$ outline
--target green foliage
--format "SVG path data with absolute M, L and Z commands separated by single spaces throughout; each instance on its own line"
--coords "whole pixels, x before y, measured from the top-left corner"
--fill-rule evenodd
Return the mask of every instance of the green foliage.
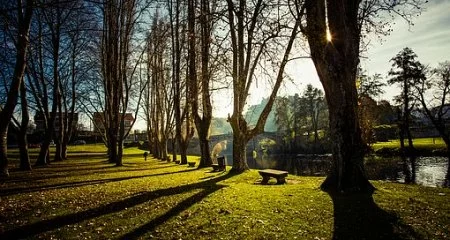
M 319 140 L 324 140 L 323 136 L 325 136 L 328 129 L 328 114 L 327 107 L 322 90 L 314 87 L 310 84 L 308 84 L 301 95 L 297 94 L 293 96 L 283 97 L 278 99 L 275 109 L 275 116 L 278 132 L 284 135 L 286 148 L 288 148 L 295 152 L 300 152 L 300 145 L 309 144 L 313 143 L 312 148 L 315 149 L 320 145 L 324 145 L 324 142 Z
M 426 79 L 425 74 L 425 67 L 417 60 L 417 56 L 412 49 L 406 47 L 395 56 L 391 59 L 392 67 L 388 74 L 392 77 L 388 80 L 388 84 L 399 84 L 402 89 L 402 93 L 396 97 L 396 101 L 400 104 L 406 104 L 409 108 L 408 101 L 412 101 L 413 95 L 413 87 L 421 81 Z
M 332 239 L 336 219 L 332 197 L 319 189 L 323 177 L 302 177 L 289 175 L 285 185 L 275 185 L 273 178 L 267 186 L 258 184 L 261 178 L 257 172 L 252 170 L 239 175 L 231 175 L 206 171 L 156 160 L 150 157 L 146 162 L 142 156 L 143 151 L 133 148 L 126 149 L 124 157 L 124 167 L 114 167 L 106 162 L 105 152 L 94 152 L 87 144 L 84 149 L 74 148 L 78 151 L 84 151 L 84 155 L 70 154 L 70 160 L 54 163 L 50 167 L 34 169 L 31 173 L 11 171 L 11 177 L 1 182 L 0 207 L 2 214 L 0 224 L 0 238 L 87 239 L 137 239 Z M 399 235 L 406 238 L 445 239 L 450 238 L 450 231 L 447 226 L 450 219 L 449 189 L 433 188 L 374 181 L 378 190 L 373 197 L 377 206 L 399 220 L 391 223 Z M 380 230 L 378 224 L 372 224 L 370 229 L 354 227 L 355 234 L 372 238 L 370 234 Z M 345 211 L 357 219 L 367 213 L 350 208 Z M 373 223 L 372 218 L 358 221 Z M 407 225 L 411 232 L 402 232 Z M 191 157 L 190 161 L 198 161 L 198 157 Z

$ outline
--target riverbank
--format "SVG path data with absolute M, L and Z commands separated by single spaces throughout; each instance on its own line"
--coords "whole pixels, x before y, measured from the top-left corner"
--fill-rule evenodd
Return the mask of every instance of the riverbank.
M 444 142 L 441 138 L 417 138 L 413 140 L 413 144 L 416 150 L 415 155 L 418 156 L 439 156 L 446 157 L 447 151 L 446 146 Z M 400 151 L 400 142 L 397 138 L 397 140 L 391 140 L 384 142 L 376 142 L 371 146 L 374 153 L 381 156 L 400 156 L 401 152 Z M 407 142 L 405 142 L 405 146 L 409 146 Z
M 324 177 L 304 177 L 289 175 L 285 185 L 275 185 L 272 179 L 269 185 L 261 185 L 257 171 L 253 170 L 235 176 L 224 173 L 214 173 L 207 169 L 197 169 L 160 161 L 150 158 L 145 162 L 138 149 L 127 149 L 123 167 L 114 167 L 99 156 L 89 157 L 88 151 L 80 150 L 85 156 L 77 155 L 66 161 L 55 163 L 45 168 L 37 168 L 30 172 L 18 172 L 12 169 L 10 178 L 2 180 L 0 186 L 0 239 L 28 238 L 63 239 L 222 239 L 330 239 L 334 236 L 343 239 L 353 238 L 380 239 L 446 239 L 450 238 L 448 226 L 450 222 L 450 190 L 392 183 L 384 181 L 372 181 L 377 190 L 373 196 L 350 196 L 344 197 L 332 196 L 318 189 Z

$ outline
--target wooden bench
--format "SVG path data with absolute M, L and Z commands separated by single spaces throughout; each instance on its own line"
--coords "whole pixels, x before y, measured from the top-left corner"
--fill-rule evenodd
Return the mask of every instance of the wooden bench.
M 196 162 L 188 162 L 188 166 L 191 167 L 195 167 Z
M 260 170 L 258 171 L 259 173 L 263 178 L 261 182 L 263 184 L 267 184 L 271 176 L 277 179 L 277 184 L 282 184 L 286 183 L 285 177 L 286 178 L 288 176 L 288 172 L 287 171 L 283 171 L 272 169 L 263 169 L 265 170 Z
M 217 161 L 219 163 L 215 164 L 212 164 L 213 169 L 214 173 L 216 171 L 225 171 L 226 169 L 225 161 L 225 157 L 223 156 L 219 157 L 218 156 Z

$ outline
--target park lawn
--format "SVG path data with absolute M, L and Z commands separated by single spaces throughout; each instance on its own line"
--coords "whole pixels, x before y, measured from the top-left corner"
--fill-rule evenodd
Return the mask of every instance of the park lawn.
M 12 169 L 10 178 L 0 180 L 0 239 L 148 239 L 331 239 L 333 235 L 341 239 L 355 238 L 377 239 L 380 235 L 387 239 L 397 238 L 414 239 L 450 239 L 450 189 L 433 188 L 376 181 L 372 182 L 378 189 L 372 197 L 364 196 L 332 196 L 320 190 L 321 177 L 304 177 L 289 175 L 285 185 L 275 185 L 273 179 L 266 185 L 261 185 L 257 171 L 251 170 L 239 175 L 232 175 L 225 173 L 213 173 L 210 168 L 198 169 L 161 161 L 151 158 L 144 162 L 142 151 L 135 149 L 125 149 L 124 166 L 116 167 L 107 163 L 105 156 L 86 149 L 77 151 L 90 151 L 92 156 L 75 153 L 69 160 L 52 164 L 44 168 L 36 168 L 31 172 L 19 172 Z M 198 161 L 198 157 L 190 157 L 190 161 Z
M 446 146 L 442 138 L 414 138 L 413 141 L 414 147 L 417 149 L 433 150 L 438 149 L 446 149 Z M 397 138 L 397 140 L 390 140 L 386 142 L 377 142 L 372 145 L 373 150 L 376 151 L 383 148 L 388 148 L 392 149 L 396 148 L 400 148 L 400 142 Z M 405 146 L 409 145 L 406 139 L 405 142 Z

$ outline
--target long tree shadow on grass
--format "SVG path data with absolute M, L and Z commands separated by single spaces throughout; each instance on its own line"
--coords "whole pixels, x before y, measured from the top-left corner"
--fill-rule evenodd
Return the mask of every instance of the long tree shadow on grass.
M 64 227 L 64 226 L 73 224 L 105 215 L 115 213 L 162 197 L 176 195 L 192 191 L 196 189 L 202 189 L 204 190 L 184 200 L 165 214 L 140 227 L 132 232 L 126 235 L 127 239 L 135 238 L 143 234 L 147 231 L 150 231 L 163 222 L 192 205 L 201 200 L 208 195 L 224 187 L 223 185 L 216 184 L 235 175 L 232 174 L 226 174 L 216 178 L 191 184 L 152 191 L 140 193 L 131 197 L 118 201 L 106 204 L 102 206 L 82 211 L 75 213 L 57 217 L 22 226 L 5 232 L 0 234 L 0 239 L 17 239 L 30 238 L 38 234 Z
M 124 235 L 120 239 L 124 240 L 137 239 L 145 234 L 154 230 L 158 226 L 164 223 L 171 218 L 176 216 L 196 203 L 200 202 L 203 199 L 209 195 L 221 189 L 226 186 L 214 184 L 215 185 L 205 186 L 201 192 L 197 193 L 190 197 L 182 201 L 165 213 L 145 224 Z
M 121 172 L 141 172 L 147 170 L 151 170 L 167 168 L 173 168 L 178 165 L 171 165 L 165 164 L 162 166 L 153 167 L 147 166 L 127 166 L 128 162 L 123 166 L 118 167 L 110 164 L 106 166 L 104 162 L 95 162 L 93 163 L 86 163 L 78 164 L 80 163 L 72 164 L 68 163 L 55 165 L 50 165 L 46 167 L 37 167 L 41 172 L 31 171 L 27 172 L 19 171 L 19 168 L 14 168 L 9 172 L 20 172 L 20 175 L 16 174 L 9 177 L 0 180 L 2 183 L 27 182 L 33 182 L 41 180 L 46 180 L 59 178 L 76 177 L 89 175 L 96 174 L 101 174 L 103 175 Z M 108 169 L 112 170 L 104 171 Z
M 141 178 L 151 177 L 175 174 L 193 171 L 196 169 L 187 169 L 175 172 L 169 172 L 152 174 L 133 176 L 128 177 L 110 178 L 91 180 L 85 181 L 87 180 L 68 182 L 55 184 L 51 184 L 42 186 L 31 187 L 27 186 L 16 188 L 4 189 L 0 192 L 0 196 L 7 196 L 16 194 L 36 192 L 57 189 L 69 188 L 85 186 L 89 185 L 102 184 L 121 181 L 136 179 Z
M 420 239 L 420 237 L 410 226 L 403 224 L 396 214 L 386 212 L 375 203 L 371 194 L 362 194 L 348 195 L 328 193 L 332 199 L 334 210 L 334 228 L 333 239 L 416 239 Z

